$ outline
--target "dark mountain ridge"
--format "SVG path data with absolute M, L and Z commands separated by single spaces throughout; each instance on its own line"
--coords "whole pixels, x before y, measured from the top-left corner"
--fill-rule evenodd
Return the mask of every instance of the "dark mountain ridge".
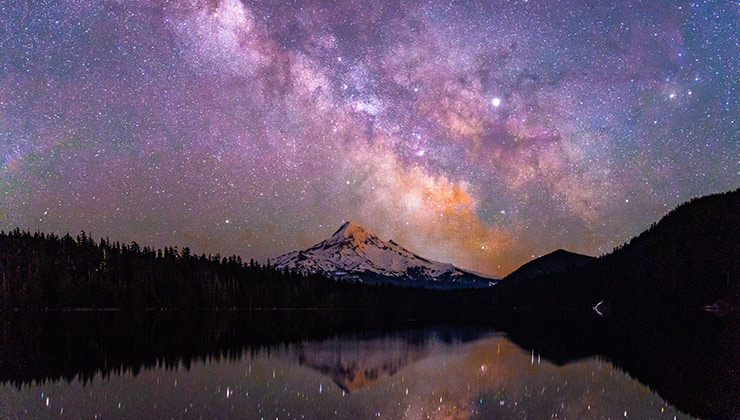
M 600 303 L 600 308 L 609 309 L 626 308 L 648 310 L 652 308 L 671 308 L 676 309 L 697 308 L 718 303 L 722 306 L 737 307 L 740 303 L 740 189 L 725 193 L 715 194 L 694 199 L 677 207 L 647 230 L 611 253 L 582 266 L 571 268 L 561 273 L 537 276 L 526 281 L 510 282 L 503 281 L 496 287 L 495 304 L 499 307 L 561 308 L 568 307 L 592 307 Z
M 563 249 L 559 249 L 530 261 L 524 264 L 504 278 L 503 281 L 512 282 L 528 280 L 543 275 L 562 273 L 572 268 L 582 266 L 594 260 L 591 256 L 575 253 Z

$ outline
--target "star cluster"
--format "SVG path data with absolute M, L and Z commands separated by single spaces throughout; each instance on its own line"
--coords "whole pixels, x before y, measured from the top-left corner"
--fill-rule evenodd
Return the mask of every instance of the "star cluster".
M 428 257 L 495 274 L 505 274 L 529 259 L 558 248 L 600 255 L 639 232 L 676 205 L 694 196 L 739 187 L 740 177 L 740 3 L 727 1 L 665 2 L 505 1 L 243 1 L 239 0 L 71 1 L 2 2 L 0 13 L 0 227 L 60 232 L 87 230 L 94 235 L 158 246 L 175 243 L 195 250 L 264 259 L 317 242 L 349 218 Z

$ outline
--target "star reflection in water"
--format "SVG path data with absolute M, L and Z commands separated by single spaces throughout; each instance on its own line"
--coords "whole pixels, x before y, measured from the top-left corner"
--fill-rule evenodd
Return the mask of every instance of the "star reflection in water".
M 93 374 L 90 379 L 49 380 L 16 386 L 6 381 L 0 389 L 0 410 L 10 418 L 152 418 L 360 419 L 371 418 L 438 419 L 512 418 L 689 418 L 644 385 L 600 356 L 590 356 L 564 362 L 553 362 L 535 349 L 516 344 L 504 334 L 490 329 L 416 328 L 373 334 L 356 334 L 252 348 L 243 352 L 221 351 L 174 364 L 164 359 L 132 369 Z

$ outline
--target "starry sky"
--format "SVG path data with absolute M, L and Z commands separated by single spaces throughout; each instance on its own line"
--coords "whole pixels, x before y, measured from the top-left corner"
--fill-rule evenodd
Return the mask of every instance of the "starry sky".
M 0 227 L 63 233 L 84 230 L 101 237 L 155 246 L 186 245 L 196 252 L 232 254 L 263 260 L 320 241 L 349 219 L 426 257 L 493 274 L 505 275 L 527 260 L 560 247 L 597 256 L 641 232 L 672 208 L 694 196 L 740 187 L 740 1 L 418 1 L 66 0 L 0 2 Z

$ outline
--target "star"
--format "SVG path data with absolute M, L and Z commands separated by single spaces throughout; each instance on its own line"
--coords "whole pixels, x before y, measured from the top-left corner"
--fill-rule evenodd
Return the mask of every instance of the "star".
M 262 261 L 325 238 L 347 218 L 432 259 L 503 276 L 531 258 L 561 248 L 597 256 L 630 239 L 688 196 L 699 196 L 740 185 L 738 134 L 740 58 L 737 2 L 694 2 L 691 7 L 657 9 L 646 2 L 636 4 L 600 2 L 576 15 L 568 2 L 404 2 L 392 8 L 380 0 L 329 6 L 318 0 L 306 0 L 297 7 L 238 0 L 171 0 L 157 5 L 79 0 L 48 8 L 44 2 L 4 2 L 1 13 L 7 34 L 0 57 L 0 228 L 73 234 L 82 230 L 123 242 L 188 247 L 198 253 L 236 254 Z M 599 31 L 598 42 L 580 35 Z M 703 176 L 686 176 L 686 167 Z

